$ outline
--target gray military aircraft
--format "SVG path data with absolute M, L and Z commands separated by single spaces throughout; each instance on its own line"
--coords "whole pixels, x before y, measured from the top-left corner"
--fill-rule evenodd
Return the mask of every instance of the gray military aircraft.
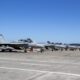
M 23 40 L 16 41 L 12 42 L 6 42 L 4 39 L 3 35 L 1 33 L 0 37 L 3 37 L 1 38 L 3 39 L 0 38 L 0 50 L 3 51 L 7 51 L 5 50 L 12 51 L 14 49 L 24 50 L 24 52 L 27 52 L 27 48 L 31 48 L 32 52 L 33 50 L 33 48 L 38 48 L 42 49 L 44 46 L 41 45 L 33 42 L 29 42 L 23 39 Z
M 80 45 L 71 44 L 67 44 L 68 51 L 69 50 L 73 51 L 79 49 L 80 51 Z
M 66 50 L 66 45 L 64 44 L 52 43 L 47 43 L 45 46 L 46 50 L 47 49 L 51 48 L 52 51 L 56 51 L 61 50 L 62 52 L 65 48 Z

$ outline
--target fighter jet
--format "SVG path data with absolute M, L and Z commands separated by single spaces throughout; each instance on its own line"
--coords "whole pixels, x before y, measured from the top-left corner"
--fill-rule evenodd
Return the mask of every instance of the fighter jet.
M 69 44 L 67 45 L 68 49 L 73 51 L 79 49 L 80 51 L 80 44 L 78 44 L 72 43 L 74 44 Z
M 2 39 L 0 42 L 0 46 L 1 48 L 0 49 L 3 51 L 7 50 L 12 51 L 14 49 L 12 48 L 17 49 L 21 50 L 21 49 L 25 51 L 23 52 L 27 52 L 27 48 L 31 48 L 32 52 L 33 50 L 33 48 L 38 48 L 42 49 L 44 47 L 42 45 L 32 42 L 27 42 L 27 41 L 23 39 L 24 40 L 20 40 L 12 42 L 8 42 L 4 41 L 4 43 Z M 1 36 L 3 40 L 3 35 L 0 35 L 0 38 Z M 29 39 L 28 38 L 28 40 L 29 40 Z
M 51 48 L 52 51 L 56 51 L 60 50 L 63 51 L 66 47 L 66 45 L 65 44 L 61 44 L 51 43 L 47 43 L 45 46 L 46 50 L 47 49 Z

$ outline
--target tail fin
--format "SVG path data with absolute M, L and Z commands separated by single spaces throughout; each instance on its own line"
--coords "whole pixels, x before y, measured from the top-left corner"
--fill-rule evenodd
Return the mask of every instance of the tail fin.
M 0 43 L 4 43 L 5 42 L 5 38 L 4 38 L 3 34 L 0 34 Z

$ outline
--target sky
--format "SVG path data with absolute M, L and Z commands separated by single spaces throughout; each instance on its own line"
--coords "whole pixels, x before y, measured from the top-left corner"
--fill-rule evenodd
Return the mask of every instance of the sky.
M 76 43 L 80 43 L 80 0 L 0 0 L 0 34 L 3 34 L 6 39 L 9 40 L 17 40 L 23 38 L 23 39 L 28 37 L 34 40 L 35 41 L 40 42 L 44 42 L 49 40 L 50 41 L 56 42 L 71 43 L 75 42 Z

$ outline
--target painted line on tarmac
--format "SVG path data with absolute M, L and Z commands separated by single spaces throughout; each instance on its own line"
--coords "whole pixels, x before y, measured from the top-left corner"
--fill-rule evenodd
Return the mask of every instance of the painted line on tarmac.
M 6 60 L 13 61 L 22 61 L 24 62 L 20 64 L 29 64 L 25 62 L 29 61 L 32 62 L 39 62 L 46 63 L 50 63 L 54 64 L 52 63 L 63 64 L 69 64 L 76 65 L 80 65 L 79 63 L 76 63 L 72 62 L 74 63 L 67 61 L 69 62 L 64 63 L 66 62 L 59 62 L 54 60 L 52 61 L 45 61 L 47 60 L 43 61 L 41 60 L 37 60 L 25 59 L 26 60 L 22 59 L 10 58 L 0 58 L 0 60 L 3 60 L 8 61 Z M 37 65 L 36 63 L 35 65 Z
M 32 65 L 43 66 L 53 66 L 48 64 L 44 64 L 38 63 L 40 64 L 36 63 L 21 63 L 19 64 L 28 65 Z
M 44 73 L 53 74 L 59 74 L 64 75 L 73 76 L 80 77 L 80 74 L 67 73 L 63 72 L 56 72 L 46 71 L 36 70 L 28 69 L 16 68 L 4 67 L 0 67 L 0 69 L 5 69 L 10 70 L 14 70 L 27 71 L 32 71 Z
M 23 62 L 21 62 L 21 64 L 29 64 L 29 62 L 42 62 L 42 63 L 51 63 L 51 64 L 71 64 L 71 65 L 80 65 L 80 62 L 79 63 L 76 63 L 74 62 L 72 63 L 72 62 L 69 62 L 69 61 L 65 63 L 65 62 L 59 62 L 54 60 L 53 61 L 47 61 L 45 60 L 45 61 L 42 61 L 42 60 L 31 60 L 31 59 L 26 59 L 24 60 L 24 59 L 16 59 L 16 58 L 0 58 L 0 60 L 4 60 L 7 61 L 8 59 L 9 61 L 23 61 Z M 49 64 L 43 65 L 43 66 L 50 66 Z M 35 63 L 33 65 L 39 65 L 39 64 L 35 64 Z M 29 62 L 26 61 L 29 61 Z M 27 62 L 27 63 L 26 62 Z
M 44 60 L 46 61 L 39 60 L 35 60 L 31 59 L 33 60 L 29 59 L 22 59 L 10 58 L 0 58 L 0 60 L 8 60 L 12 61 L 10 60 L 15 61 L 29 61 L 40 62 L 47 62 L 54 63 L 56 61 L 52 62 L 54 61 L 48 61 Z

